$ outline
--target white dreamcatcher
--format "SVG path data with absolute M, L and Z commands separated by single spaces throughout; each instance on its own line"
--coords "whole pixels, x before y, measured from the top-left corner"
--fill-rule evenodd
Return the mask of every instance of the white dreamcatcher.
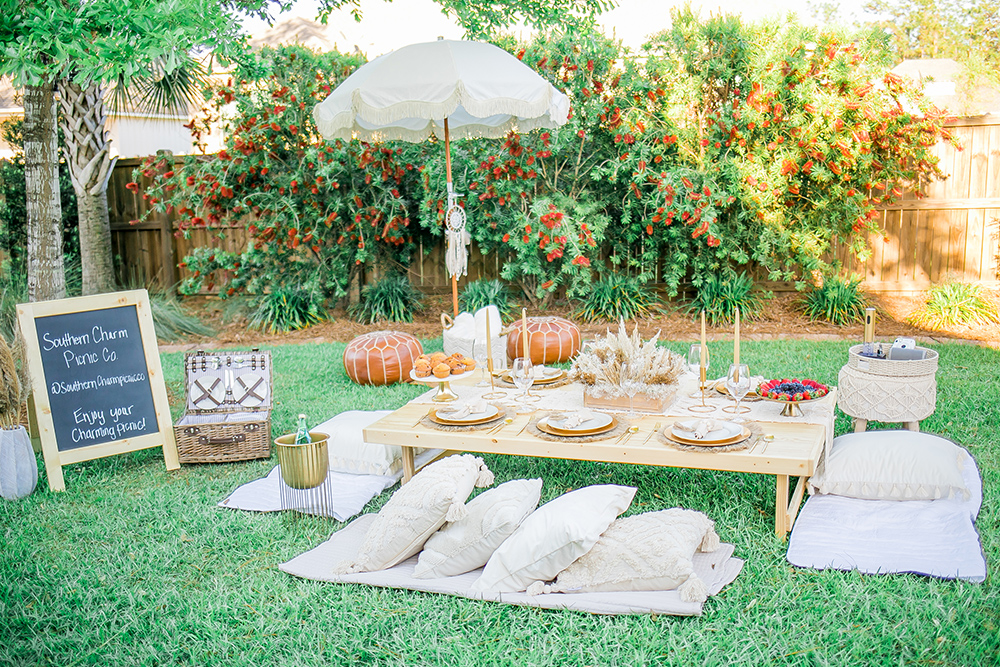
M 471 239 L 467 227 L 466 215 L 464 209 L 458 205 L 458 198 L 462 196 L 454 192 L 451 187 L 451 183 L 448 183 L 448 204 L 445 217 L 446 235 L 446 267 L 450 278 L 467 275 L 468 255 L 466 248 L 470 245 Z

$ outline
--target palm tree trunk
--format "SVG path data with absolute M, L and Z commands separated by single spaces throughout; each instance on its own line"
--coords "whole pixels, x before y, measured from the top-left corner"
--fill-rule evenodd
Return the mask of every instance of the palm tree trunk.
M 62 213 L 60 199 L 58 168 L 58 138 L 56 105 L 53 87 L 49 81 L 37 86 L 24 86 L 24 118 L 23 130 L 25 161 L 28 297 L 31 302 L 63 298 L 67 295 L 63 262 Z
M 107 185 L 117 158 L 109 158 L 110 144 L 107 135 L 102 90 L 99 84 L 90 84 L 84 87 L 65 79 L 60 82 L 60 99 L 66 157 L 73 186 L 77 197 L 83 286 L 83 295 L 115 291 L 115 284 L 107 195 Z

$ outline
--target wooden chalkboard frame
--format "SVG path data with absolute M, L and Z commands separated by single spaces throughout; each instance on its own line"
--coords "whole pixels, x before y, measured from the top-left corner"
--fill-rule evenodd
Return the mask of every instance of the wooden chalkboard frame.
M 162 446 L 167 470 L 174 470 L 180 467 L 166 390 L 147 291 L 143 289 L 113 293 L 23 304 L 17 306 L 20 327 L 25 341 L 27 362 L 32 384 L 32 393 L 38 430 L 50 491 L 65 491 L 62 466 L 69 464 L 155 447 Z M 157 432 L 70 449 L 59 450 L 35 320 L 36 318 L 118 308 L 125 306 L 135 306 L 146 365 L 147 375 L 157 422 Z

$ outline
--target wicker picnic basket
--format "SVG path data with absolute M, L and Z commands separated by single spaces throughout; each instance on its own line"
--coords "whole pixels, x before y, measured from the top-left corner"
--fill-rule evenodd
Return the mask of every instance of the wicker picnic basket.
M 186 411 L 173 427 L 180 463 L 217 463 L 269 458 L 271 441 L 270 414 L 272 404 L 272 373 L 270 352 L 255 348 L 248 352 L 198 352 L 185 354 Z

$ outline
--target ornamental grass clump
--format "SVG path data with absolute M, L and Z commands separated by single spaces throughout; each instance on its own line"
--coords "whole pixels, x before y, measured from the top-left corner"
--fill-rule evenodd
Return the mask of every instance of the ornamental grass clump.
M 390 275 L 362 289 L 360 302 L 350 309 L 351 316 L 359 322 L 372 324 L 379 321 L 398 322 L 412 322 L 414 312 L 424 307 L 421 301 L 422 294 L 412 285 L 407 277 L 399 275 Z
M 658 344 L 659 333 L 643 343 L 636 326 L 631 334 L 627 333 L 624 322 L 620 322 L 617 333 L 608 332 L 604 336 L 587 343 L 575 359 L 570 370 L 570 377 L 591 387 L 596 395 L 614 397 L 626 396 L 622 386 L 623 380 L 638 377 L 641 391 L 653 397 L 660 397 L 674 391 L 673 385 L 685 370 L 685 358 Z
M 929 288 L 925 305 L 909 316 L 906 320 L 916 326 L 927 329 L 937 330 L 950 326 L 970 326 L 1000 323 L 996 305 L 982 293 L 981 287 L 975 284 L 959 282 L 950 282 Z
M 327 319 L 322 297 L 312 290 L 300 287 L 278 287 L 256 298 L 256 305 L 249 319 L 249 328 L 274 333 L 301 329 Z
M 862 321 L 864 317 L 865 309 L 868 305 L 867 299 L 860 289 L 860 278 L 845 280 L 836 276 L 825 281 L 822 286 L 815 288 L 807 294 L 802 301 L 804 313 L 813 320 L 824 319 L 838 326 L 842 326 Z
M 759 318 L 765 303 L 770 294 L 754 291 L 753 280 L 745 273 L 723 277 L 715 274 L 710 275 L 704 279 L 694 299 L 688 309 L 690 313 L 697 314 L 704 311 L 709 322 L 714 326 L 732 323 L 735 319 L 735 312 L 738 307 L 742 321 L 749 321 Z
M 13 429 L 19 422 L 22 401 L 22 383 L 18 373 L 14 355 L 3 336 L 0 336 L 0 429 Z
M 514 310 L 509 290 L 505 284 L 498 280 L 480 279 L 469 283 L 463 288 L 459 296 L 459 303 L 462 310 L 466 312 L 474 313 L 480 309 L 490 305 L 495 305 L 498 309 L 504 322 L 510 319 Z
M 576 311 L 575 316 L 589 322 L 602 321 L 618 321 L 652 317 L 663 311 L 660 302 L 653 290 L 640 282 L 638 278 L 616 273 L 613 273 L 594 283 L 582 301 L 580 308 Z

